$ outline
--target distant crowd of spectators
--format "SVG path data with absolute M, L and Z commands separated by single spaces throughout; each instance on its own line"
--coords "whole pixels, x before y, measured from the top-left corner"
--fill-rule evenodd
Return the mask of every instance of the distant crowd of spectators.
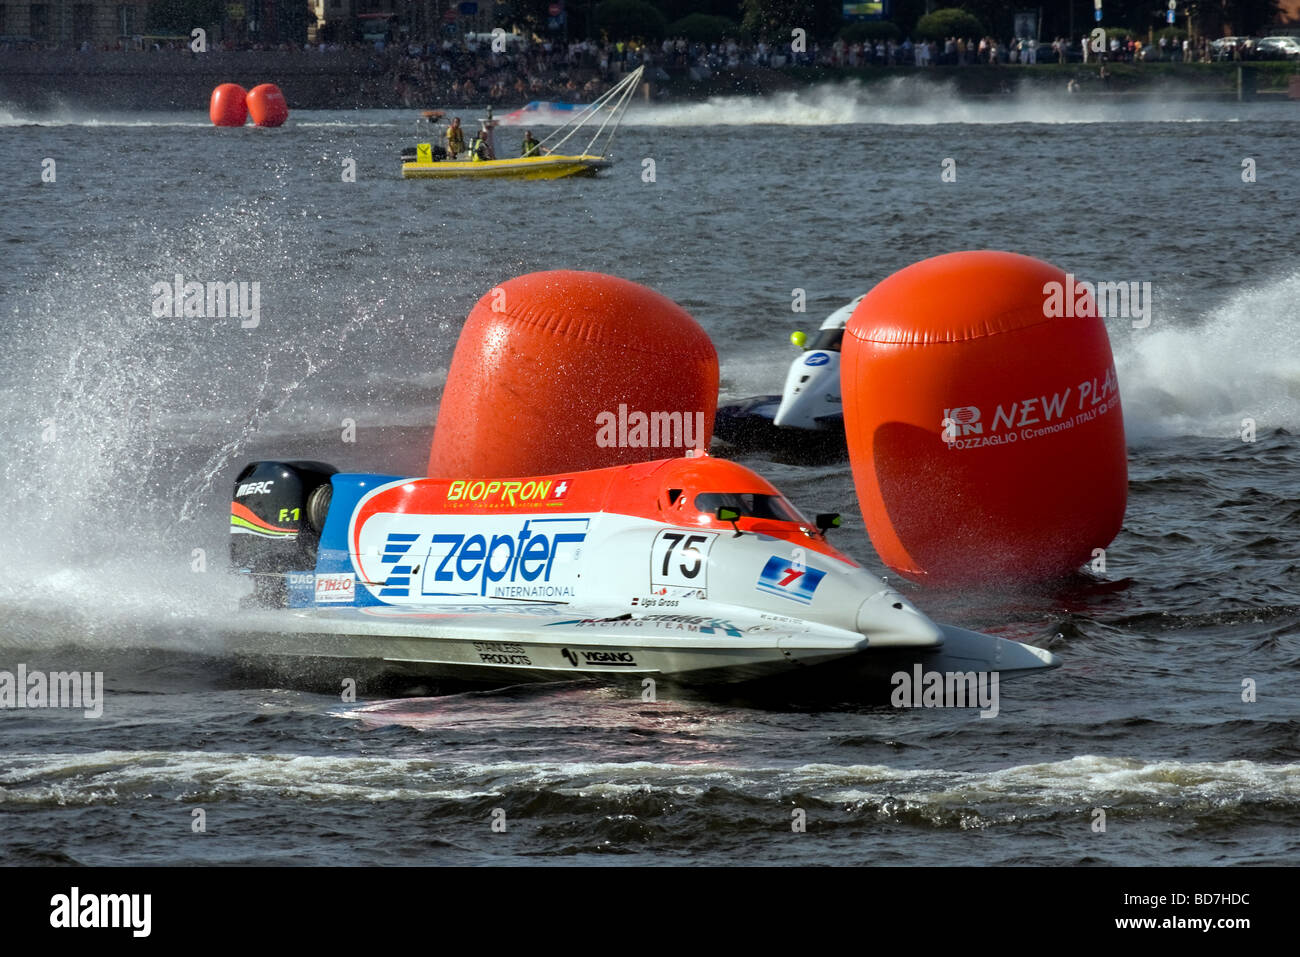
M 675 37 L 657 43 L 576 41 L 565 43 L 548 40 L 526 42 L 509 35 L 505 51 L 494 50 L 488 35 L 452 41 L 292 44 L 213 43 L 213 52 L 240 50 L 279 51 L 307 56 L 330 56 L 345 51 L 366 59 L 361 85 L 365 92 L 407 105 L 526 102 L 532 100 L 589 101 L 638 64 L 677 72 L 686 71 L 699 80 L 719 71 L 748 67 L 816 66 L 834 68 L 881 66 L 1011 65 L 1045 63 L 1094 63 L 1100 60 L 1198 62 L 1241 56 L 1241 50 L 1219 41 L 1162 38 L 1150 46 L 1136 39 L 1111 36 L 1104 51 L 1093 50 L 1089 36 L 1075 41 L 1058 37 L 1050 42 L 1028 39 L 960 38 L 923 42 L 885 40 L 810 42 L 805 50 L 728 39 L 708 44 Z M 190 53 L 186 41 L 148 41 L 146 50 Z
M 1049 42 L 1015 37 L 1004 43 L 988 35 L 979 39 L 951 37 L 940 43 L 934 41 L 914 44 L 908 38 L 901 43 L 885 40 L 846 45 L 839 41 L 833 45 L 829 64 L 833 66 L 888 65 L 997 65 L 1110 61 L 1119 62 L 1165 61 L 1170 62 L 1209 62 L 1215 52 L 1204 37 L 1195 42 L 1161 36 L 1155 45 L 1146 45 L 1131 37 L 1112 36 L 1100 50 L 1094 48 L 1097 42 L 1086 36 L 1075 42 L 1060 36 Z
M 376 52 L 385 58 L 398 96 L 408 105 L 429 102 L 449 103 L 516 102 L 543 100 L 586 102 L 596 97 L 626 72 L 653 61 L 643 46 L 624 42 L 600 44 L 580 40 L 567 44 L 546 42 L 495 53 L 488 41 L 469 41 L 395 45 Z
M 585 101 L 597 95 L 627 71 L 639 65 L 689 73 L 694 79 L 705 79 L 717 71 L 751 67 L 816 66 L 834 68 L 873 66 L 1012 65 L 1045 63 L 1150 62 L 1206 62 L 1232 55 L 1231 49 L 1216 49 L 1205 37 L 1195 41 L 1162 37 L 1149 47 L 1137 39 L 1112 37 L 1103 51 L 1094 50 L 1089 36 L 1074 42 L 1064 37 L 1048 41 L 947 38 L 943 43 L 882 40 L 848 43 L 840 39 L 828 44 L 812 42 L 801 52 L 760 42 L 745 44 L 733 39 L 707 44 L 677 37 L 657 43 L 576 41 L 566 44 L 546 41 L 495 54 L 487 42 L 378 45 L 375 54 L 392 77 L 398 97 L 410 105 L 427 102 L 454 103 L 553 100 Z
M 545 41 L 504 53 L 494 53 L 486 42 L 410 44 L 380 50 L 403 101 L 468 102 L 547 99 L 585 99 L 599 94 L 621 75 L 639 65 L 689 73 L 694 79 L 705 79 L 717 71 L 749 67 L 778 68 L 788 66 L 847 68 L 870 66 L 1011 65 L 1046 63 L 1148 62 L 1203 62 L 1233 57 L 1232 47 L 1217 47 L 1202 37 L 1195 41 L 1163 36 L 1149 46 L 1133 38 L 1111 37 L 1102 51 L 1095 50 L 1090 36 L 1074 41 L 1061 37 L 1050 41 L 947 38 L 943 43 L 882 40 L 848 43 L 840 39 L 828 44 L 812 42 L 801 52 L 760 42 L 745 44 L 733 39 L 707 44 L 674 37 L 655 44 L 579 41 L 563 44 Z

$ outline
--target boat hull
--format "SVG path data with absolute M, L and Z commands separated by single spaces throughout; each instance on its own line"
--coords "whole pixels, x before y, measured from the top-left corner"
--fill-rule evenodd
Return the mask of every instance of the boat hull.
M 842 416 L 826 416 L 816 429 L 776 426 L 774 420 L 782 398 L 779 394 L 753 397 L 718 407 L 715 414 L 714 437 L 741 452 L 779 453 L 799 456 L 801 460 L 818 461 L 840 461 L 848 457 Z
M 402 164 L 402 178 L 499 178 L 533 180 L 544 180 L 583 176 L 595 176 L 599 171 L 608 167 L 611 163 L 601 156 L 584 155 L 560 156 L 555 155 L 479 161 L 406 162 Z
M 684 615 L 582 617 L 536 611 L 422 612 L 377 615 L 360 610 L 273 610 L 246 612 L 228 635 L 229 649 L 236 654 L 276 658 L 346 659 L 384 665 L 395 672 L 418 677 L 497 684 L 589 678 L 652 678 L 695 688 L 787 678 L 817 682 L 829 687 L 854 686 L 865 696 L 889 691 L 892 676 L 919 667 L 926 672 L 996 672 L 1004 678 L 1057 666 L 1056 658 L 1042 649 L 950 626 L 941 626 L 943 641 L 927 646 L 874 645 L 869 637 L 805 622 L 783 622 L 738 616 L 722 619 Z

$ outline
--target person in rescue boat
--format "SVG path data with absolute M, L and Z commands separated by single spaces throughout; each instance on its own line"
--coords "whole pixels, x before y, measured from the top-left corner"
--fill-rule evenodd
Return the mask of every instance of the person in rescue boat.
M 449 157 L 454 160 L 465 150 L 464 132 L 459 117 L 454 117 L 445 133 L 447 141 L 447 150 Z
M 470 148 L 471 159 L 477 161 L 481 161 L 494 159 L 485 131 L 481 129 L 476 133 Z
M 540 155 L 540 143 L 533 135 L 531 131 L 526 131 L 522 142 L 521 151 L 521 155 L 525 157 L 537 155 Z

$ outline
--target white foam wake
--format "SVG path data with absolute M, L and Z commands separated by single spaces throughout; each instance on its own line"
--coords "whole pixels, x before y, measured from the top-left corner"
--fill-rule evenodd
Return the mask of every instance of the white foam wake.
M 264 793 L 292 793 L 302 798 L 369 800 L 467 800 L 508 790 L 543 790 L 562 795 L 611 798 L 634 792 L 663 792 L 684 796 L 703 795 L 715 789 L 781 798 L 803 796 L 836 803 L 945 808 L 1011 804 L 1038 809 L 1102 806 L 1157 810 L 1184 805 L 1220 807 L 1249 801 L 1300 808 L 1300 764 L 1266 764 L 1244 760 L 1221 762 L 1145 761 L 1131 758 L 1084 755 L 1060 761 L 983 771 L 890 768 L 882 765 L 808 764 L 794 767 L 744 768 L 713 763 L 505 762 L 486 764 L 417 758 L 140 750 L 72 753 L 8 754 L 0 771 L 0 804 L 41 804 L 53 800 L 66 804 L 99 803 L 107 793 L 116 796 L 173 787 L 179 793 L 234 800 Z
M 1111 332 L 1116 350 L 1127 433 L 1130 440 L 1180 434 L 1239 437 L 1245 419 L 1253 420 L 1259 435 L 1276 428 L 1300 429 L 1300 351 L 1295 348 L 1296 329 L 1300 327 L 1300 271 L 1287 277 L 1243 290 L 1227 302 L 1193 321 L 1170 325 L 1157 313 L 1149 329 Z
M 1062 78 L 1060 91 L 1040 90 L 985 96 L 961 96 L 953 83 L 935 82 L 924 77 L 906 76 L 868 85 L 853 81 L 827 84 L 761 96 L 714 96 L 702 102 L 682 103 L 637 104 L 630 108 L 624 123 L 642 126 L 700 127 L 764 125 L 785 126 L 991 124 L 1052 124 L 1233 122 L 1239 118 L 1242 107 L 1233 104 L 1169 96 L 1154 88 L 1147 97 L 1103 98 L 1069 95 Z M 1293 112 L 1279 114 L 1279 118 L 1294 118 Z M 1252 118 L 1261 115 L 1252 109 Z

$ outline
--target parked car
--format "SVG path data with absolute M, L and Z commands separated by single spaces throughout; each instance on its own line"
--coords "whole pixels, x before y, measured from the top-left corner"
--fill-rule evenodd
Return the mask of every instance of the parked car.
M 1260 39 L 1254 46 L 1254 58 L 1264 60 L 1279 60 L 1300 58 L 1300 40 L 1290 36 L 1274 36 Z
M 6 35 L 0 37 L 0 50 L 10 51 L 15 50 L 39 50 L 42 43 L 29 36 Z
M 1211 57 L 1216 60 L 1228 60 L 1234 58 L 1234 50 L 1238 48 L 1242 50 L 1241 58 L 1245 60 L 1250 44 L 1250 38 L 1237 36 L 1228 36 L 1210 42 Z

